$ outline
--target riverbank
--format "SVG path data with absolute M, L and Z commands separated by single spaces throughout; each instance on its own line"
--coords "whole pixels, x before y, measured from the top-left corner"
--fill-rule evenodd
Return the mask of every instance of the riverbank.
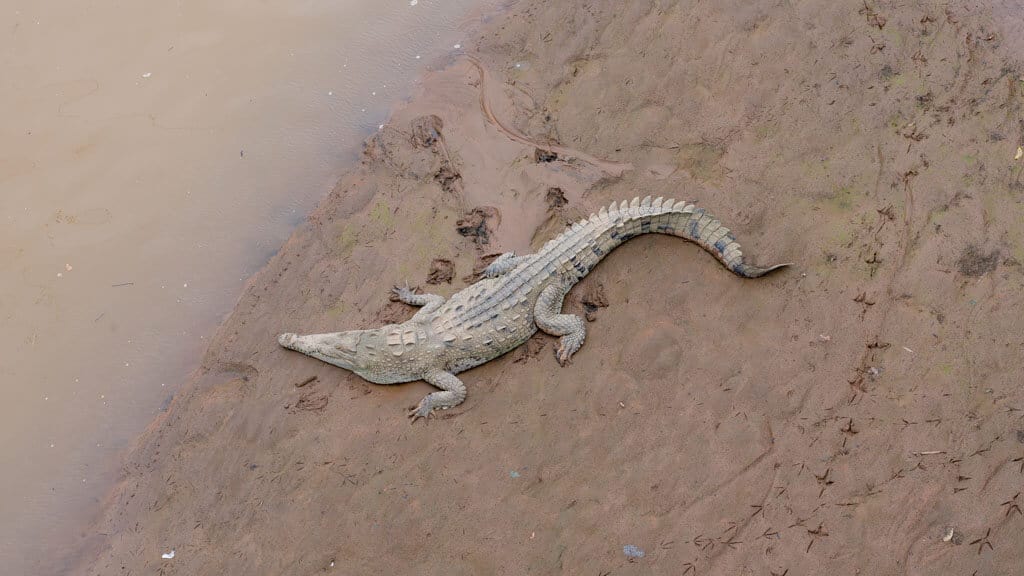
M 1019 458 L 1024 457 L 1020 341 L 1024 251 L 1021 168 L 1023 67 L 1010 55 L 1020 15 L 928 2 L 842 6 L 815 0 L 796 7 L 762 8 L 742 3 L 697 4 L 545 3 L 524 0 L 487 24 L 464 47 L 479 63 L 463 56 L 423 79 L 420 89 L 367 143 L 360 166 L 341 181 L 247 288 L 207 350 L 200 370 L 142 439 L 88 546 L 80 573 L 408 573 L 627 573 L 853 572 L 929 574 L 1012 571 L 1020 567 Z M 366 327 L 407 318 L 413 310 L 387 299 L 387 288 L 405 280 L 446 296 L 467 285 L 492 253 L 533 250 L 569 222 L 615 200 L 647 194 L 698 201 L 730 226 L 755 262 L 794 261 L 795 268 L 759 281 L 740 281 L 695 246 L 667 237 L 638 237 L 609 256 L 568 297 L 567 310 L 590 313 L 587 342 L 568 368 L 556 365 L 551 338 L 538 336 L 520 350 L 464 374 L 469 400 L 426 426 L 410 426 L 402 414 L 430 389 L 422 383 L 382 387 L 276 346 L 275 334 Z

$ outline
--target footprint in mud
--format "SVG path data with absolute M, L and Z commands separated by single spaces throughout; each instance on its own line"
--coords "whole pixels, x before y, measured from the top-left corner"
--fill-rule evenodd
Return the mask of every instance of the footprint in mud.
M 433 115 L 425 115 L 414 119 L 411 124 L 412 137 L 412 141 L 415 146 L 423 148 L 429 148 L 443 139 L 441 132 L 443 128 L 443 122 L 440 117 Z
M 500 222 L 500 214 L 496 207 L 485 206 L 474 208 L 463 217 L 456 222 L 457 232 L 461 235 L 473 239 L 478 246 L 489 244 L 491 234 L 493 234 Z
M 549 163 L 558 160 L 558 155 L 556 152 L 539 148 L 536 148 L 534 156 L 536 163 Z
M 609 307 L 609 303 L 604 288 L 603 284 L 597 284 L 589 287 L 580 297 L 580 302 L 585 313 L 585 319 L 589 322 L 594 322 L 596 319 L 596 314 L 599 308 Z
M 547 191 L 545 199 L 549 211 L 558 209 L 568 204 L 568 200 L 566 198 L 562 189 L 558 187 L 550 187 Z
M 444 283 L 451 284 L 454 274 L 454 265 L 451 260 L 435 258 L 431 263 L 431 267 L 425 283 L 435 285 Z
M 302 395 L 290 410 L 291 414 L 297 411 L 319 411 L 324 409 L 329 403 L 329 397 L 325 394 L 313 392 L 309 392 Z
M 517 348 L 513 355 L 512 363 L 523 363 L 537 356 L 545 347 L 546 343 L 545 336 L 538 332 L 533 336 L 523 345 Z
M 451 163 L 445 162 L 434 175 L 434 180 L 438 182 L 446 193 L 460 195 L 462 191 L 462 177 L 460 173 L 452 167 Z

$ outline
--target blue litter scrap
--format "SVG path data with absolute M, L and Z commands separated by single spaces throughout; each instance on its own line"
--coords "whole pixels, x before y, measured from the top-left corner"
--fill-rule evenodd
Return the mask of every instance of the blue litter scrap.
M 645 556 L 645 552 L 640 548 L 634 545 L 625 545 L 623 548 L 623 553 L 629 558 L 642 558 Z

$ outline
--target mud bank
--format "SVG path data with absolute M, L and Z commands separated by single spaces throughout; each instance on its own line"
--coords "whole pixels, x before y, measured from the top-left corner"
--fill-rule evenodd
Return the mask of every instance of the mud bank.
M 422 88 L 367 144 L 360 167 L 345 177 L 244 292 L 192 381 L 140 442 L 78 569 L 82 574 L 206 574 L 419 573 L 854 574 L 1015 573 L 1023 568 L 1024 393 L 1020 384 L 1024 246 L 1022 169 L 1024 69 L 1011 55 L 1007 30 L 1020 30 L 1019 11 L 934 2 L 843 4 L 818 0 L 768 8 L 737 2 L 544 3 L 524 0 L 478 33 L 465 56 L 423 79 Z M 533 250 L 571 221 L 613 201 L 647 194 L 700 201 L 731 227 L 755 262 L 794 261 L 794 269 L 755 282 L 737 279 L 696 246 L 668 237 L 635 238 L 609 256 L 570 295 L 566 308 L 589 316 L 587 342 L 568 367 L 558 367 L 546 336 L 464 375 L 469 400 L 426 426 L 409 426 L 402 413 L 430 390 L 423 382 L 384 388 L 276 346 L 276 333 L 334 331 L 402 320 L 413 310 L 387 299 L 388 287 L 406 280 L 446 296 L 467 285 L 492 253 Z

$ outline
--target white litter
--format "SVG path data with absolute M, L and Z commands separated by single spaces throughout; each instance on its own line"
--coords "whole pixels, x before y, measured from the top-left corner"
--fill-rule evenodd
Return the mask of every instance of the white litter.
M 147 72 L 141 75 L 143 76 L 141 77 L 146 78 L 150 78 L 152 74 L 151 72 Z
M 915 352 L 911 349 L 905 346 L 901 347 L 906 351 L 910 353 L 914 353 Z
M 162 554 L 162 558 L 165 559 L 173 559 L 175 556 L 175 551 L 173 548 L 170 552 Z
M 410 6 L 415 6 L 418 4 L 418 0 L 410 0 L 409 3 Z
M 461 48 L 461 44 L 456 44 L 452 47 L 455 49 L 459 49 Z

